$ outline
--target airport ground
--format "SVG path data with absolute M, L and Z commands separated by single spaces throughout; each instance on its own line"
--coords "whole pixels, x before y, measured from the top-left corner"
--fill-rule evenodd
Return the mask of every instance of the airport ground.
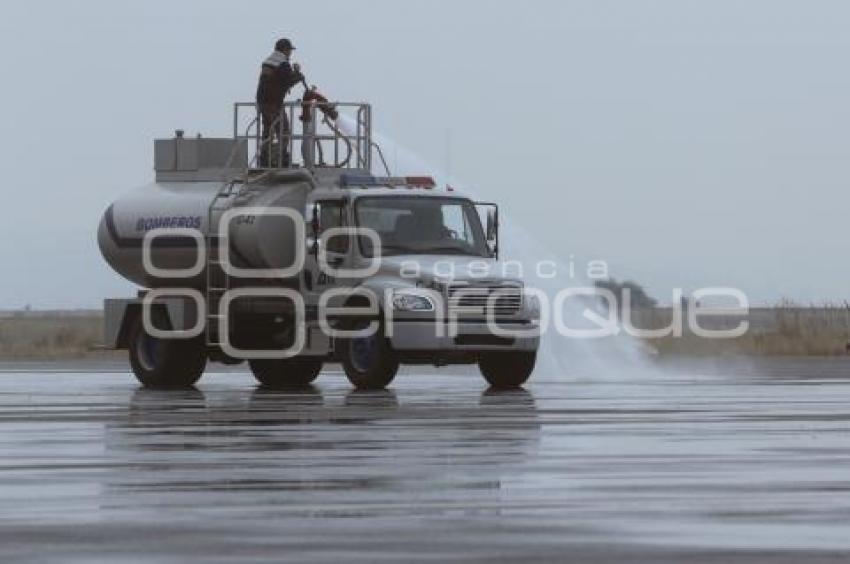
M 578 375 L 538 374 L 524 391 L 488 392 L 479 376 L 470 369 L 404 370 L 387 392 L 353 392 L 337 367 L 331 365 L 312 388 L 296 392 L 261 390 L 243 369 L 205 375 L 196 390 L 168 392 L 139 389 L 122 360 L 0 364 L 0 561 L 127 562 L 377 562 L 426 561 L 501 562 L 846 562 L 850 557 L 850 359 L 837 358 L 663 359 L 648 367 L 619 367 Z

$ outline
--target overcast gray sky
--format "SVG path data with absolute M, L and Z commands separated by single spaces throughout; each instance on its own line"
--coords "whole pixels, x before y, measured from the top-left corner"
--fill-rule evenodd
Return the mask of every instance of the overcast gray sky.
M 101 211 L 122 191 L 152 180 L 152 140 L 179 127 L 209 135 L 228 133 L 231 101 L 252 99 L 259 65 L 278 36 L 291 36 L 309 79 L 335 98 L 373 102 L 376 127 L 442 168 L 450 136 L 452 173 L 501 202 L 510 215 L 564 257 L 607 259 L 615 276 L 641 281 L 658 297 L 670 296 L 671 287 L 739 286 L 756 302 L 789 297 L 803 301 L 850 299 L 850 266 L 845 216 L 850 208 L 850 75 L 846 70 L 850 44 L 850 3 L 845 1 L 681 0 L 447 2 L 167 2 L 5 2 L 0 17 L 2 158 L 5 219 L 0 225 L 0 308 L 96 306 L 102 298 L 133 291 L 102 262 L 94 238 Z

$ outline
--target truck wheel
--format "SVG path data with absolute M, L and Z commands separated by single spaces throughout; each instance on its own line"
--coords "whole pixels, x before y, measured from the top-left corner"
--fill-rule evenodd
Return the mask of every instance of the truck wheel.
M 263 386 L 271 388 L 302 388 L 307 386 L 317 378 L 322 369 L 323 364 L 321 359 L 317 357 L 294 357 L 283 359 L 255 359 L 249 361 L 249 365 L 257 381 Z
M 533 371 L 536 360 L 536 351 L 513 351 L 511 352 L 494 352 L 482 353 L 479 359 L 479 368 L 486 381 L 494 388 L 514 388 L 521 387 L 528 379 Z
M 129 356 L 132 369 L 136 377 L 144 386 L 152 388 L 190 388 L 199 380 L 203 373 L 207 360 L 203 337 L 188 339 L 161 339 L 150 336 L 145 332 L 140 314 L 134 322 L 129 335 Z
M 394 379 L 399 367 L 398 357 L 385 336 L 381 327 L 376 333 L 368 337 L 345 339 L 338 339 L 337 344 L 339 357 L 349 381 L 357 388 L 373 390 L 385 388 Z M 353 323 L 348 329 L 367 327 L 367 322 Z

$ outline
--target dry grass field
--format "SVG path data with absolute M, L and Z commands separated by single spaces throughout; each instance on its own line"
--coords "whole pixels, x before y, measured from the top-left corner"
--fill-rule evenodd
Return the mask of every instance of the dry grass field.
M 108 357 L 115 354 L 97 349 L 102 340 L 102 316 L 100 312 L 92 311 L 78 312 L 22 312 L 0 314 L 0 360 L 51 360 Z
M 731 355 L 773 356 L 832 356 L 848 354 L 850 339 L 850 310 L 846 307 L 802 307 L 791 305 L 782 305 L 771 308 L 753 308 L 748 318 L 750 328 L 744 336 L 731 339 L 707 339 L 699 337 L 686 330 L 682 336 L 648 340 L 646 344 L 662 355 L 726 356 Z M 666 326 L 670 320 L 670 310 L 660 308 L 635 312 L 635 325 L 644 328 L 657 328 Z M 714 329 L 735 327 L 742 318 L 721 318 L 708 318 L 705 327 Z
M 799 307 L 791 305 L 752 309 L 749 317 L 750 329 L 744 336 L 733 339 L 706 339 L 698 337 L 686 330 L 683 336 L 647 340 L 646 345 L 660 355 L 693 356 L 719 356 L 742 355 L 767 356 L 831 356 L 848 354 L 850 339 L 850 310 L 846 307 Z M 115 358 L 126 353 L 98 349 L 102 339 L 102 314 L 98 311 L 57 312 L 0 312 L 0 360 L 44 360 Z M 660 328 L 670 323 L 671 314 L 670 309 L 657 308 L 633 311 L 633 325 L 642 328 Z M 741 318 L 707 318 L 714 328 L 735 326 Z

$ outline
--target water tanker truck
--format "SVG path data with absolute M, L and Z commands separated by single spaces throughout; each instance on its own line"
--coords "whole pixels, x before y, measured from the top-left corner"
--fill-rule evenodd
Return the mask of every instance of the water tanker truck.
M 235 103 L 232 138 L 189 137 L 180 132 L 154 143 L 155 182 L 127 193 L 108 207 L 100 223 L 97 242 L 106 261 L 118 273 L 141 288 L 135 297 L 104 300 L 106 347 L 127 350 L 134 375 L 148 387 L 187 387 L 196 384 L 210 361 L 231 364 L 247 362 L 258 381 L 265 386 L 305 386 L 317 378 L 326 362 L 339 362 L 353 386 L 366 389 L 383 388 L 392 381 L 401 364 L 476 364 L 491 387 L 515 387 L 524 384 L 533 371 L 538 346 L 539 304 L 518 278 L 507 276 L 499 259 L 498 207 L 478 202 L 449 189 L 438 189 L 431 177 L 393 176 L 372 136 L 369 104 L 307 101 L 283 104 L 290 123 L 300 123 L 299 131 L 291 132 L 280 120 L 277 138 L 261 139 L 254 104 Z M 381 168 L 380 174 L 373 173 L 373 158 Z

